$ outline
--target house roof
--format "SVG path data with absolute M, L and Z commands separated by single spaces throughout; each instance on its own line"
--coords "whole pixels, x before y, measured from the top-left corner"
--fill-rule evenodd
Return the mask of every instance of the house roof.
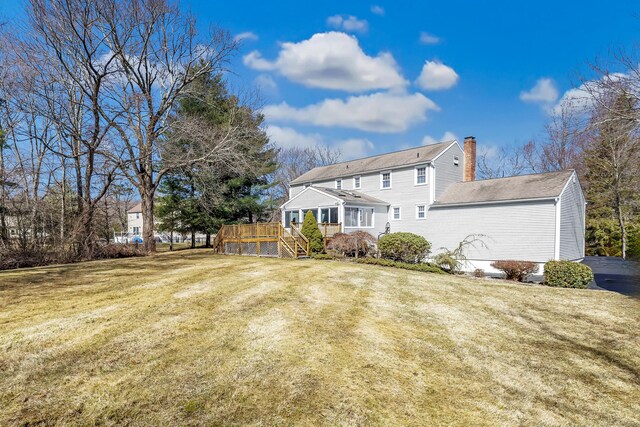
M 127 211 L 127 213 L 142 213 L 141 202 L 140 202 L 136 204 Z
M 409 166 L 423 163 L 431 161 L 456 141 L 452 140 L 434 144 L 417 147 L 385 154 L 347 161 L 326 166 L 317 167 L 309 171 L 292 181 L 291 184 L 298 184 L 361 174 L 368 172 L 379 171 L 393 168 L 401 166 Z
M 357 203 L 372 203 L 377 204 L 388 205 L 388 203 L 379 199 L 370 196 L 358 191 L 352 190 L 341 190 L 330 188 L 322 187 L 318 187 L 314 186 L 313 188 L 321 191 L 330 195 L 338 198 L 346 202 Z
M 570 177 L 574 174 L 574 169 L 555 172 L 525 175 L 474 181 L 460 182 L 449 185 L 444 192 L 433 205 L 433 207 L 448 205 L 521 200 L 554 198 L 560 196 Z

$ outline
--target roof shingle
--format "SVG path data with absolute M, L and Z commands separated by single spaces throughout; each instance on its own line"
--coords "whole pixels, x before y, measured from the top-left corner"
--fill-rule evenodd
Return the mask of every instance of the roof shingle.
M 292 181 L 291 184 L 298 184 L 355 175 L 364 173 L 389 169 L 401 166 L 409 166 L 427 162 L 432 160 L 448 147 L 456 141 L 448 141 L 439 143 L 428 145 L 360 159 L 357 159 L 315 168 L 309 171 Z
M 509 177 L 456 183 L 449 185 L 432 207 L 445 205 L 477 203 L 501 201 L 512 201 L 531 199 L 554 198 L 559 196 L 575 170 L 564 170 L 562 171 Z

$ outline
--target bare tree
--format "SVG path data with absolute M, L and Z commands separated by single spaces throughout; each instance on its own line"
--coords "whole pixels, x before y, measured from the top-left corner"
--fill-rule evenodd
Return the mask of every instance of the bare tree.
M 337 149 L 322 145 L 302 148 L 297 147 L 283 148 L 278 151 L 278 167 L 274 175 L 274 182 L 276 183 L 274 197 L 282 202 L 288 200 L 289 188 L 289 183 L 296 178 L 316 167 L 329 165 L 340 161 L 341 157 L 341 152 Z
M 108 102 L 101 105 L 101 116 L 117 130 L 119 138 L 123 145 L 126 162 L 122 170 L 139 191 L 142 204 L 144 246 L 149 251 L 155 250 L 154 231 L 154 196 L 162 177 L 170 168 L 159 165 L 162 141 L 169 129 L 171 112 L 180 98 L 188 94 L 192 83 L 202 75 L 223 72 L 231 55 L 236 48 L 236 43 L 227 32 L 220 29 L 213 29 L 207 37 L 198 37 L 195 20 L 192 16 L 180 10 L 177 5 L 164 0 L 128 0 L 124 1 L 108 0 L 101 5 L 99 19 L 104 28 L 101 33 L 116 59 L 113 65 L 114 75 L 110 80 Z M 188 164 L 198 160 L 183 157 L 178 161 L 173 162 L 172 167 Z M 217 150 L 226 144 L 214 144 Z

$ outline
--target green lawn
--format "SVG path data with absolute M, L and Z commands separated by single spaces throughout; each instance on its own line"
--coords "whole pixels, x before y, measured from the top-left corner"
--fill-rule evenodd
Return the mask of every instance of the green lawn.
M 640 301 L 609 292 L 547 288 L 480 279 L 454 277 L 329 261 L 263 259 L 214 255 L 208 250 L 184 251 L 140 258 L 0 272 L 0 425 L 481 425 L 568 425 L 640 426 Z

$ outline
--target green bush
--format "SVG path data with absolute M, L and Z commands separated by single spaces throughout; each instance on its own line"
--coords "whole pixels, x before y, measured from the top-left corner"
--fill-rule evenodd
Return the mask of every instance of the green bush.
M 311 256 L 312 259 L 319 260 L 332 260 L 336 258 L 332 255 L 327 253 L 312 253 Z
M 419 263 L 426 257 L 432 245 L 423 237 L 412 233 L 402 232 L 383 235 L 378 242 L 378 249 L 382 258 L 409 263 Z
M 569 261 L 550 261 L 545 264 L 544 273 L 544 284 L 549 286 L 571 288 L 586 288 L 594 277 L 591 268 L 586 265 L 580 263 Z
M 438 267 L 431 264 L 425 263 L 408 263 L 390 260 L 388 259 L 372 258 L 369 257 L 365 258 L 361 258 L 353 260 L 358 263 L 364 264 L 377 265 L 381 266 L 398 268 L 417 271 L 440 274 L 447 274 L 443 270 Z
M 311 211 L 307 211 L 304 220 L 301 230 L 301 233 L 309 240 L 311 253 L 320 253 L 324 251 L 323 236 L 318 226 L 316 219 Z
M 491 263 L 491 266 L 504 272 L 507 280 L 513 280 L 523 282 L 529 274 L 536 273 L 539 269 L 537 264 L 529 261 L 511 260 L 502 260 Z

